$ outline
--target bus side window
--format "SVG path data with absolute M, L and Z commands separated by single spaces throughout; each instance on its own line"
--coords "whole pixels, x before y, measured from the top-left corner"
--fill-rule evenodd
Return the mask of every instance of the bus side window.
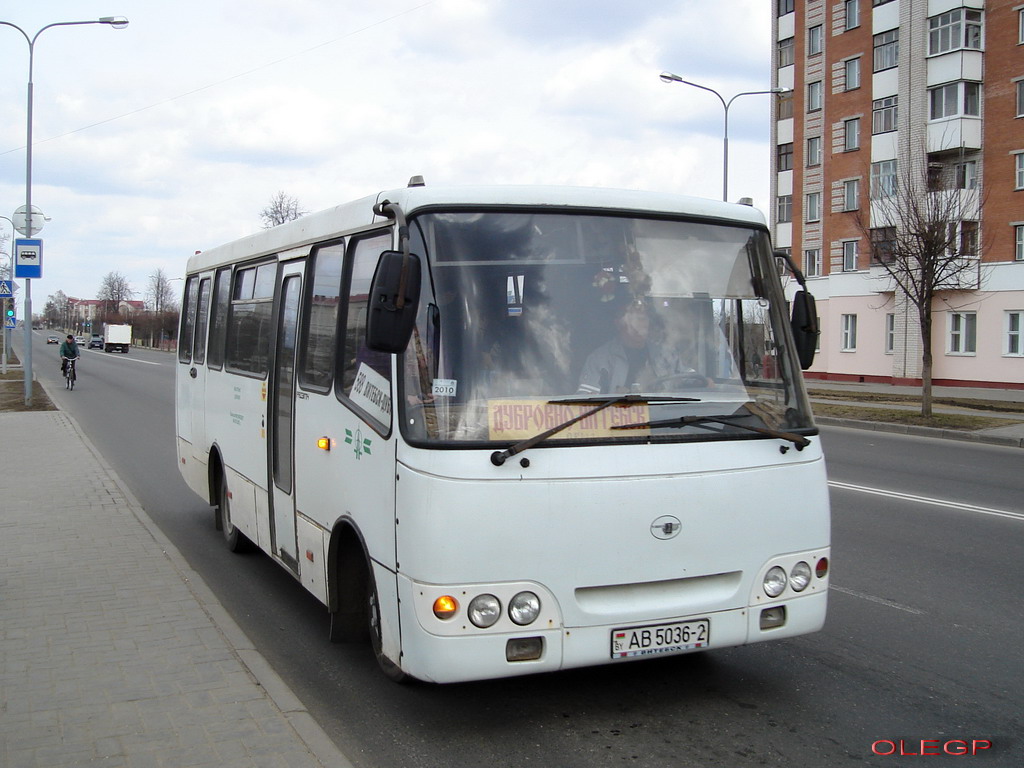
M 342 355 L 335 384 L 337 394 L 360 408 L 372 417 L 372 423 L 386 431 L 390 425 L 391 407 L 390 396 L 391 354 L 369 350 L 366 343 L 366 319 L 370 285 L 380 254 L 391 246 L 391 232 L 384 233 L 357 241 L 350 250 L 351 262 L 348 273 L 348 295 L 342 327 L 343 336 L 338 345 Z M 388 389 L 386 399 L 382 400 L 378 389 Z M 365 385 L 372 379 L 372 390 Z
M 207 335 L 210 313 L 211 281 L 208 277 L 201 281 L 199 293 L 199 301 L 197 307 L 195 337 L 193 360 L 197 365 L 205 362 L 207 343 Z
M 223 366 L 224 356 L 224 349 L 227 325 L 227 316 L 230 299 L 230 288 L 231 268 L 218 269 L 215 282 L 213 302 L 211 308 L 211 328 L 207 362 L 208 368 L 220 370 Z
M 344 253 L 344 241 L 316 248 L 312 258 L 312 279 L 307 281 L 309 295 L 306 304 L 299 376 L 299 382 L 303 388 L 328 393 L 334 377 L 337 329 Z
M 184 303 L 181 314 L 181 322 L 179 332 L 178 356 L 179 362 L 189 364 L 192 359 L 192 352 L 195 323 L 195 310 L 198 298 L 199 282 L 198 275 L 188 278 L 184 295 Z

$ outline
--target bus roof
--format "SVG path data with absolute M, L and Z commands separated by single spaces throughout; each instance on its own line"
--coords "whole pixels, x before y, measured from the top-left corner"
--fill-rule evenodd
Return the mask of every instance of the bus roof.
M 765 228 L 765 219 L 760 211 L 750 206 L 669 193 L 599 188 L 543 186 L 495 186 L 413 186 L 387 191 L 304 216 L 298 219 L 197 254 L 189 259 L 187 269 L 189 274 L 221 265 L 299 249 L 387 221 L 373 213 L 373 204 L 385 200 L 397 203 L 408 216 L 419 209 L 437 207 L 489 207 L 502 206 L 585 209 L 606 212 L 647 213 L 691 216 Z

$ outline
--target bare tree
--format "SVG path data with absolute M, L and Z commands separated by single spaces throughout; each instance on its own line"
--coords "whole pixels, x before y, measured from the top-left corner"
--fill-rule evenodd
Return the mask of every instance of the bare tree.
M 159 268 L 149 276 L 146 292 L 146 297 L 150 310 L 137 325 L 139 326 L 137 335 L 144 338 L 148 336 L 151 346 L 155 346 L 166 338 L 173 336 L 173 332 L 177 325 L 177 305 L 176 296 L 171 279 L 167 277 L 163 270 Z
M 933 160 L 923 153 L 916 162 L 904 163 L 897 169 L 874 164 L 871 176 L 870 215 L 857 211 L 857 226 L 869 239 L 872 263 L 881 266 L 892 281 L 898 304 L 901 298 L 909 302 L 916 317 L 921 342 L 922 416 L 932 416 L 933 330 L 933 301 L 940 292 L 970 290 L 980 288 L 980 238 L 979 225 L 983 201 L 975 183 L 964 183 L 962 163 L 947 164 Z
M 170 280 L 160 267 L 154 273 L 150 275 L 146 290 L 146 297 L 152 311 L 157 315 L 173 308 L 176 303 L 176 296 Z
M 104 303 L 104 313 L 103 322 L 110 322 L 114 319 L 120 319 L 120 306 L 122 302 L 130 301 L 135 294 L 125 276 L 116 271 L 108 272 L 103 278 L 96 298 Z
M 58 290 L 56 293 L 49 296 L 45 305 L 43 313 L 45 323 L 50 327 L 66 327 L 69 321 L 70 309 L 70 301 L 68 296 L 62 291 Z
M 269 204 L 259 213 L 265 229 L 269 229 L 284 223 L 295 220 L 305 215 L 307 211 L 301 210 L 297 199 L 288 195 L 280 190 L 271 200 Z

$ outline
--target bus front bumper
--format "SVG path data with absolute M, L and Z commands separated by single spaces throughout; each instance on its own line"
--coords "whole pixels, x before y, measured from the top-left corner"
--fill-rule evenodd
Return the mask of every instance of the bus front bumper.
M 767 604 L 690 616 L 659 618 L 644 626 L 626 623 L 575 627 L 526 627 L 514 632 L 490 632 L 469 626 L 463 634 L 438 635 L 426 631 L 411 609 L 413 584 L 402 578 L 402 669 L 413 677 L 427 682 L 446 683 L 516 676 L 698 652 L 802 635 L 821 630 L 827 610 L 827 592 L 823 591 Z M 647 637 L 660 628 L 698 627 L 707 622 L 707 642 L 699 642 L 695 634 L 692 642 L 671 646 L 666 649 L 637 647 L 618 654 L 612 649 L 616 638 L 629 629 L 629 636 L 638 637 L 648 630 Z M 510 660 L 509 656 L 525 655 L 524 660 Z

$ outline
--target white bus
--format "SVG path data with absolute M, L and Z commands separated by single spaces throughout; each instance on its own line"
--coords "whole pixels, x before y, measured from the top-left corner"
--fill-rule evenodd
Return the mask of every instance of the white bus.
M 367 639 L 389 677 L 451 682 L 535 673 L 727 647 L 815 632 L 825 620 L 830 556 L 830 517 L 824 459 L 800 372 L 812 360 L 816 336 L 813 299 L 801 289 L 788 304 L 764 220 L 752 207 L 664 194 L 592 189 L 515 187 L 432 188 L 414 180 L 410 186 L 323 211 L 194 256 L 188 262 L 179 339 L 176 409 L 178 466 L 191 488 L 210 503 L 229 550 L 258 546 L 326 605 L 332 640 Z

